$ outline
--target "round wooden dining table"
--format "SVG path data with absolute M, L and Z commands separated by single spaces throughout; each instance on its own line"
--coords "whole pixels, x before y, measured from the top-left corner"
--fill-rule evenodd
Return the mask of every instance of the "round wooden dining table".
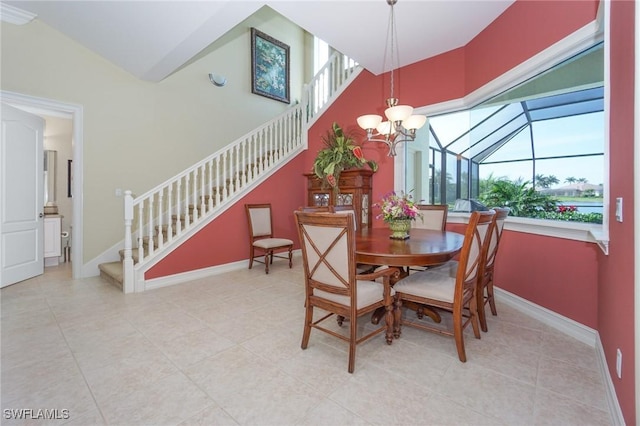
M 464 235 L 455 232 L 412 228 L 408 239 L 400 240 L 390 238 L 391 231 L 386 228 L 365 228 L 356 233 L 356 262 L 360 264 L 376 265 L 378 266 L 385 265 L 393 267 L 400 267 L 400 278 L 407 276 L 408 272 L 403 267 L 418 266 L 432 266 L 442 264 L 450 260 L 461 251 L 464 240 Z M 436 311 L 425 306 L 408 303 L 408 308 L 415 310 L 420 318 L 425 314 L 436 322 L 440 323 L 441 317 Z M 378 324 L 385 310 L 377 310 L 372 316 L 371 323 Z
M 391 231 L 386 228 L 365 228 L 356 234 L 356 262 L 373 265 L 384 265 L 400 267 L 437 265 L 447 262 L 460 252 L 464 239 L 464 235 L 454 232 L 411 228 L 409 239 L 399 240 L 390 238 Z

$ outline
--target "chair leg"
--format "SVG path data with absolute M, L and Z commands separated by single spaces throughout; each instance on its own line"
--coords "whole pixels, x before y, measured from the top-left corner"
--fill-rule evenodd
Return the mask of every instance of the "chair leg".
M 389 304 L 385 305 L 385 315 L 386 331 L 385 336 L 387 344 L 390 345 L 392 344 L 394 335 L 394 304 L 393 299 Z
M 270 253 L 268 250 L 265 254 L 265 259 L 264 259 L 266 275 L 267 274 L 269 273 L 269 265 Z
M 357 336 L 357 318 L 351 318 L 350 323 L 350 334 L 349 349 L 348 372 L 353 374 L 355 367 L 356 346 Z
M 401 335 L 401 322 L 402 312 L 401 310 L 402 302 L 397 295 L 394 299 L 394 311 L 393 332 L 394 338 L 399 338 Z
M 247 269 L 252 269 L 253 262 L 254 258 L 254 250 L 253 246 L 250 246 L 250 253 L 249 264 L 249 268 Z
M 497 312 L 495 302 L 493 287 L 493 280 L 492 280 L 487 284 L 487 288 L 488 300 L 491 310 L 493 316 L 497 316 Z
M 483 332 L 487 332 L 488 330 L 486 318 L 485 307 L 484 286 L 477 292 L 476 303 L 479 323 L 481 328 Z
M 290 246 L 288 251 L 289 263 L 289 267 L 291 270 L 292 266 L 292 246 Z
M 305 321 L 301 346 L 302 349 L 306 349 L 308 345 L 309 337 L 310 339 L 311 326 L 313 319 L 313 308 L 306 300 L 305 305 L 306 306 L 305 313 Z
M 454 336 L 459 359 L 462 362 L 466 362 L 466 356 L 464 342 L 463 338 L 462 317 L 461 312 L 456 313 L 455 311 L 453 317 L 454 324 L 453 328 L 454 332 Z

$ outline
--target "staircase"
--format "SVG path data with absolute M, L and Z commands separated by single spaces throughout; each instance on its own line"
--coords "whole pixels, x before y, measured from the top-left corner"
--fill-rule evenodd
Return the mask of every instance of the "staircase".
M 119 287 L 126 293 L 145 291 L 144 273 L 180 244 L 196 233 L 283 166 L 292 158 L 307 148 L 307 132 L 309 127 L 322 112 L 328 107 L 362 70 L 354 61 L 336 51 L 303 91 L 303 101 L 287 111 L 177 175 L 140 196 L 134 196 L 129 190 L 124 193 L 124 237 L 123 248 L 119 251 L 120 261 L 100 264 L 99 268 L 101 277 Z

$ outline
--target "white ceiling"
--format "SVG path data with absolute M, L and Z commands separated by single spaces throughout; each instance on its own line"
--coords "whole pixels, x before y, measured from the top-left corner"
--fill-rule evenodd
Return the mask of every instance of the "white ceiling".
M 375 74 L 390 70 L 390 59 L 384 59 L 390 8 L 385 0 L 284 0 L 262 1 L 240 0 L 178 1 L 62 1 L 57 0 L 35 1 L 6 1 L 1 3 L 35 14 L 39 20 L 56 29 L 139 78 L 151 81 L 161 81 L 232 28 L 266 4 L 310 33 L 319 37 Z M 416 62 L 465 45 L 516 0 L 400 0 L 394 7 L 397 27 L 399 66 Z M 10 15 L 4 6 L 2 14 Z

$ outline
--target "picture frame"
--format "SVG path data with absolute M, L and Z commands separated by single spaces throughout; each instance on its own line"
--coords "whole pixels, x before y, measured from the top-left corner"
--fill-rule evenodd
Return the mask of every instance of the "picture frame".
M 290 49 L 288 45 L 260 31 L 255 28 L 251 28 L 251 57 L 252 93 L 276 100 L 285 103 L 290 103 Z

